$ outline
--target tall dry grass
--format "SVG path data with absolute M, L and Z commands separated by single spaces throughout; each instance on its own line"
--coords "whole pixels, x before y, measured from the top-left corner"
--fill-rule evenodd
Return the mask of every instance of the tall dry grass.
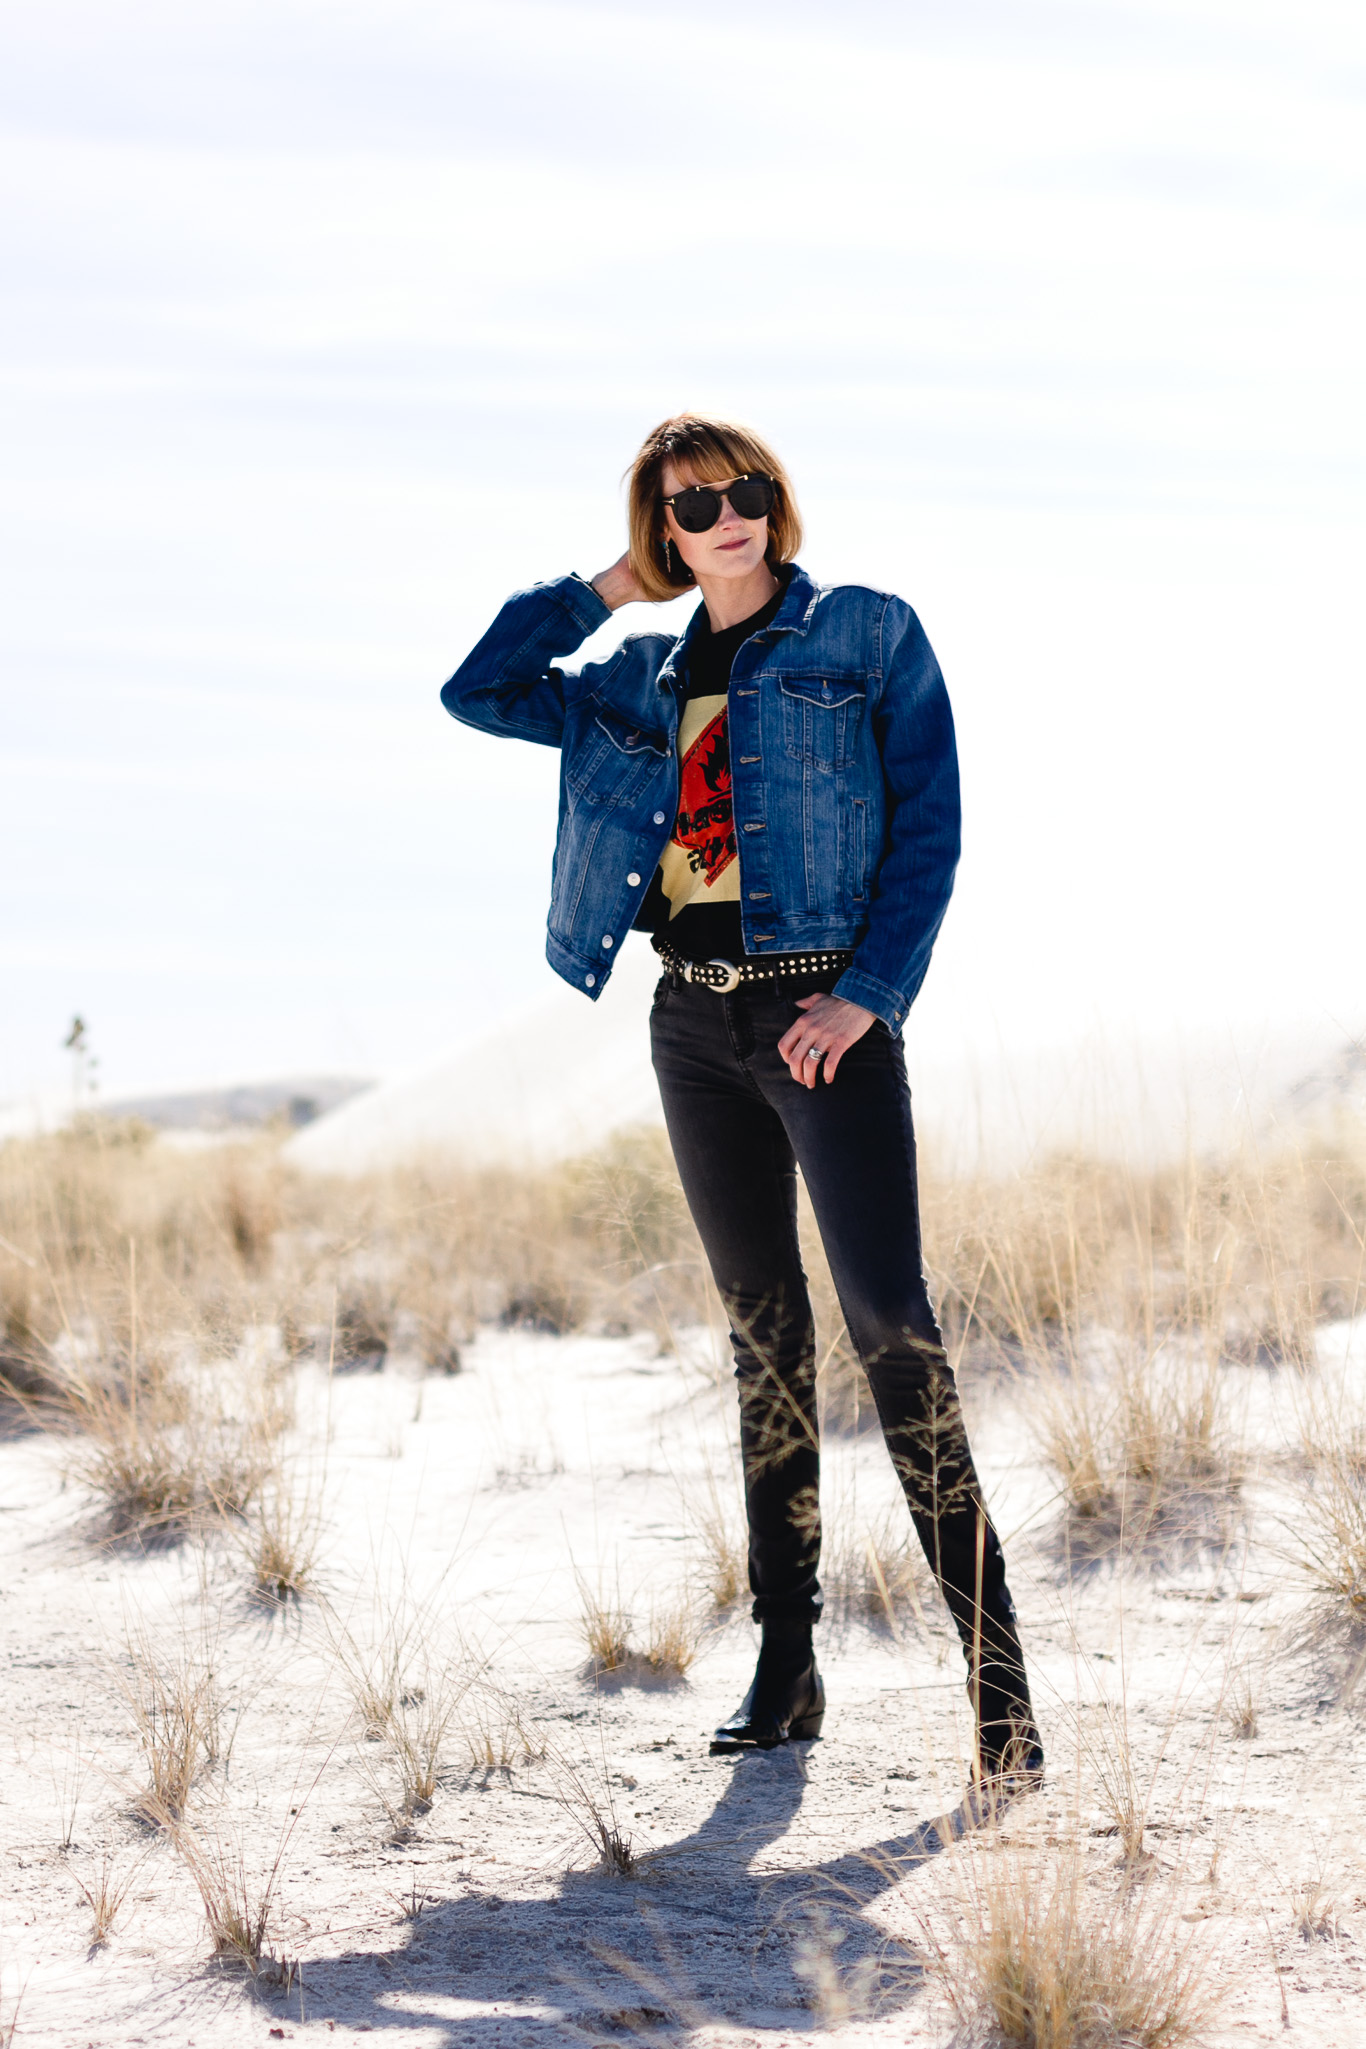
M 41 1400 L 53 1363 L 148 1364 L 173 1335 L 216 1357 L 269 1338 L 283 1355 L 310 1346 L 340 1365 L 405 1348 L 434 1366 L 448 1364 L 451 1344 L 481 1324 L 503 1322 L 555 1331 L 654 1328 L 662 1334 L 707 1320 L 700 1257 L 662 1131 L 618 1135 L 596 1154 L 541 1171 L 400 1172 L 341 1182 L 297 1174 L 272 1138 L 192 1152 L 167 1149 L 143 1128 L 93 1119 L 70 1131 L 0 1146 L 0 1295 L 4 1373 L 13 1386 Z M 1159 1346 L 1177 1342 L 1227 1358 L 1305 1364 L 1318 1322 L 1355 1313 L 1366 1281 L 1366 1133 L 1344 1126 L 1336 1140 L 1149 1169 L 1072 1153 L 1008 1175 L 942 1178 L 927 1170 L 923 1199 L 926 1260 L 950 1344 L 1025 1362 L 1077 1357 L 1095 1328 Z M 813 1232 L 806 1233 L 831 1366 L 841 1361 L 841 1325 Z
M 927 1260 L 951 1342 L 977 1341 L 1024 1361 L 1072 1356 L 1096 1327 L 1157 1349 L 1168 1342 L 1236 1360 L 1310 1364 L 1316 1325 L 1357 1312 L 1366 1282 L 1366 1131 L 1344 1121 L 1333 1138 L 1284 1136 L 1274 1147 L 1248 1147 L 1224 1157 L 1146 1167 L 1074 1153 L 1048 1159 L 1016 1175 L 930 1182 L 926 1211 Z
M 141 1395 L 155 1358 L 172 1339 L 216 1358 L 265 1341 L 283 1358 L 311 1349 L 343 1368 L 404 1350 L 439 1370 L 457 1366 L 459 1339 L 481 1324 L 504 1323 L 559 1333 L 586 1328 L 670 1330 L 706 1319 L 699 1259 L 662 1133 L 649 1131 L 614 1140 L 591 1157 L 537 1173 L 454 1169 L 442 1177 L 413 1171 L 343 1183 L 302 1176 L 287 1166 L 273 1137 L 194 1152 L 167 1149 L 142 1127 L 91 1119 L 68 1132 L 0 1145 L 0 1367 L 17 1396 L 66 1405 L 74 1366 L 88 1367 L 101 1383 L 123 1379 L 129 1400 Z
M 25 1418 L 71 1433 L 73 1462 L 118 1531 L 180 1533 L 206 1512 L 241 1514 L 264 1497 L 278 1502 L 278 1442 L 289 1421 L 289 1362 L 307 1351 L 339 1371 L 401 1353 L 428 1370 L 451 1370 L 474 1329 L 493 1322 L 553 1332 L 651 1330 L 665 1346 L 712 1314 L 698 1247 L 661 1132 L 620 1135 L 594 1156 L 536 1172 L 452 1169 L 336 1182 L 295 1173 L 272 1138 L 191 1153 L 164 1147 L 142 1128 L 91 1119 L 68 1132 L 0 1147 L 0 1375 Z M 1243 1473 L 1226 1369 L 1251 1362 L 1303 1371 L 1313 1362 L 1315 1327 L 1361 1307 L 1366 1266 L 1366 1133 L 1344 1124 L 1334 1137 L 1149 1168 L 1071 1153 L 1003 1176 L 924 1177 L 925 1256 L 954 1362 L 967 1372 L 1027 1375 L 1041 1453 L 1054 1471 L 1072 1546 L 1091 1556 L 1134 1537 L 1229 1542 Z M 827 1428 L 858 1427 L 869 1404 L 813 1230 L 806 1233 L 822 1342 L 821 1405 Z M 715 1599 L 727 1605 L 743 1581 L 733 1537 L 718 1512 L 711 1549 Z M 260 1583 L 290 1583 L 264 1560 Z
M 1068 1552 L 1091 1560 L 1118 1550 L 1193 1546 L 1225 1553 L 1238 1534 L 1247 1453 L 1229 1368 L 1251 1365 L 1303 1374 L 1314 1366 L 1317 1327 L 1358 1313 L 1366 1299 L 1366 1131 L 1345 1124 L 1331 1143 L 1319 1140 L 1146 1169 L 1074 1155 L 1045 1162 L 1015 1178 L 942 1184 L 927 1205 L 927 1246 L 952 1355 L 972 1369 L 1003 1369 L 1026 1380 L 1037 1448 L 1057 1483 Z

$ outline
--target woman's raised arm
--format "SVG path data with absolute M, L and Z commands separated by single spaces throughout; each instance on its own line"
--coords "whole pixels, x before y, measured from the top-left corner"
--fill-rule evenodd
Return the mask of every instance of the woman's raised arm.
M 554 664 L 554 658 L 572 654 L 608 618 L 613 607 L 593 585 L 577 575 L 568 575 L 514 594 L 501 609 L 491 626 L 440 692 L 442 703 L 455 719 L 490 733 L 559 747 L 565 724 L 566 693 L 578 682 L 577 671 Z

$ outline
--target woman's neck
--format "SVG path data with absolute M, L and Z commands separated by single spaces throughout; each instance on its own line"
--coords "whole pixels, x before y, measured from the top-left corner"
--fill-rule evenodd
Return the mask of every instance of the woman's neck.
M 721 632 L 749 618 L 761 609 L 782 586 L 765 560 L 744 578 L 700 576 L 697 580 L 705 603 L 711 631 Z

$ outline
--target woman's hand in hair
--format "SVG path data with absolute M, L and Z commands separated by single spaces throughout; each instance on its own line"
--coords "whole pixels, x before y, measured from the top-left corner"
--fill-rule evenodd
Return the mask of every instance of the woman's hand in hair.
M 873 1012 L 830 993 L 796 998 L 797 1005 L 805 1014 L 778 1042 L 778 1052 L 787 1063 L 795 1080 L 813 1089 L 822 1074 L 827 1081 L 833 1081 L 842 1055 L 865 1034 L 875 1021 Z M 807 1059 L 808 1050 L 814 1047 L 824 1053 L 822 1059 Z
M 611 566 L 598 574 L 591 580 L 593 588 L 613 612 L 629 602 L 646 602 L 646 596 L 637 582 L 631 567 L 629 549 Z

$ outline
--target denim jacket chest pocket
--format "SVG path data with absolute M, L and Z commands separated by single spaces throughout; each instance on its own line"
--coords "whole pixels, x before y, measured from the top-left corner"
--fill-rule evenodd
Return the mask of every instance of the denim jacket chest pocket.
M 856 679 L 814 675 L 787 675 L 779 679 L 785 752 L 793 759 L 830 774 L 847 770 L 855 760 L 866 695 L 864 684 Z
M 633 723 L 614 707 L 598 699 L 588 706 L 579 733 L 566 736 L 565 782 L 572 796 L 591 805 L 626 805 L 636 801 L 647 782 L 668 761 L 668 736 Z

